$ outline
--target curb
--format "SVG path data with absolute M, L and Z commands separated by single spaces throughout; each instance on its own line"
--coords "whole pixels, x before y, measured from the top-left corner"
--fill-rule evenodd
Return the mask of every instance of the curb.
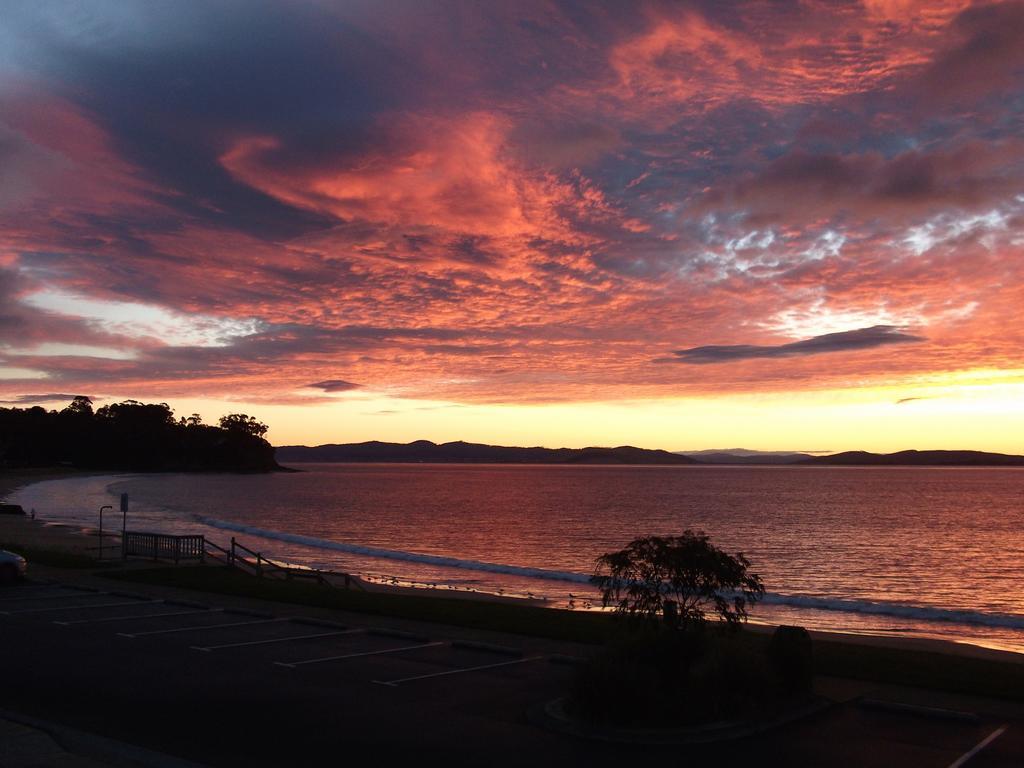
M 46 721 L 7 710 L 0 710 L 0 720 L 5 720 L 41 731 L 51 738 L 62 750 L 73 755 L 89 759 L 103 764 L 120 768 L 207 768 L 204 765 L 147 749 Z
M 657 729 L 604 728 L 571 718 L 564 710 L 565 699 L 561 698 L 531 707 L 527 712 L 527 718 L 530 723 L 550 731 L 588 740 L 622 744 L 670 745 L 705 744 L 736 740 L 763 733 L 818 714 L 830 708 L 833 703 L 823 698 L 815 697 L 805 704 L 773 718 L 751 721 L 721 721 L 699 726 Z

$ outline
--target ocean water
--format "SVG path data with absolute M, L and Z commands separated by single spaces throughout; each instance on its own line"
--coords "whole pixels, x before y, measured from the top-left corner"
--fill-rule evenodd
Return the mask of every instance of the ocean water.
M 380 580 L 546 598 L 552 605 L 594 609 L 589 579 L 597 555 L 620 548 L 637 536 L 705 530 L 717 545 L 731 552 L 742 551 L 765 581 L 767 596 L 753 613 L 754 620 L 850 632 L 940 638 L 1024 652 L 1024 470 L 979 468 L 665 467 L 306 464 L 301 473 L 262 475 L 124 475 L 47 481 L 24 488 L 10 498 L 47 520 L 96 527 L 98 507 L 129 493 L 128 529 L 202 533 L 224 545 L 231 537 L 278 560 L 357 573 Z M 104 525 L 120 528 L 120 515 L 114 513 Z

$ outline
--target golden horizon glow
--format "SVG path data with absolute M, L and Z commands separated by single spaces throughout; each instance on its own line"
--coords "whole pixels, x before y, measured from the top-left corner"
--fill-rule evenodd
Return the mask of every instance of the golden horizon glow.
M 348 443 L 376 440 L 401 443 L 424 439 L 439 443 L 459 440 L 497 445 L 570 447 L 633 445 L 639 447 L 675 451 L 732 448 L 828 452 L 854 450 L 887 453 L 903 450 L 975 450 L 1024 455 L 1024 373 L 1020 371 L 1015 382 L 920 386 L 909 399 L 904 388 L 893 387 L 791 395 L 739 395 L 714 398 L 520 405 L 468 405 L 365 395 L 340 397 L 329 405 L 305 406 L 184 398 L 167 400 L 178 416 L 200 413 L 208 424 L 227 413 L 244 412 L 271 425 L 267 437 L 274 445 Z M 972 378 L 988 380 L 989 372 L 979 372 Z

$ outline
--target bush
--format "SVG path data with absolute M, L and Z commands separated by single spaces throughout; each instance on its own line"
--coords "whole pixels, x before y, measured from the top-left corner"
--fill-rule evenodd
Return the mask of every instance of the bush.
M 782 625 L 778 627 L 774 632 L 768 647 L 768 657 L 783 687 L 788 693 L 797 694 L 809 693 L 812 685 L 813 667 L 812 641 L 809 633 L 803 627 Z
M 693 665 L 687 692 L 692 702 L 691 719 L 695 721 L 729 720 L 754 715 L 769 709 L 770 704 L 779 698 L 779 685 L 762 650 L 747 643 L 737 642 L 736 638 L 723 637 L 709 648 L 707 653 Z
M 762 598 L 765 589 L 759 575 L 749 572 L 749 561 L 740 553 L 732 555 L 715 547 L 704 532 L 686 530 L 680 536 L 635 538 L 625 549 L 600 556 L 592 581 L 601 591 L 603 607 L 614 606 L 616 615 L 630 620 L 619 625 L 625 634 L 605 652 L 584 667 L 576 677 L 570 696 L 570 707 L 580 716 L 595 723 L 648 726 L 691 724 L 740 717 L 764 705 L 777 689 L 765 657 L 735 639 L 736 632 L 747 619 L 747 607 Z M 708 612 L 720 618 L 716 628 L 733 630 L 731 636 L 708 628 Z
M 587 721 L 603 725 L 633 725 L 645 712 L 664 713 L 667 708 L 664 693 L 656 667 L 651 658 L 646 655 L 627 652 L 623 649 L 610 649 L 587 662 L 573 678 L 568 704 L 573 714 Z M 644 702 L 642 709 L 636 706 L 636 702 Z
M 628 727 L 658 727 L 688 725 L 740 718 L 762 710 L 777 697 L 779 689 L 765 655 L 737 636 L 720 635 L 697 637 L 691 633 L 664 631 L 636 631 L 623 636 L 578 671 L 573 681 L 568 702 L 572 714 L 595 724 Z

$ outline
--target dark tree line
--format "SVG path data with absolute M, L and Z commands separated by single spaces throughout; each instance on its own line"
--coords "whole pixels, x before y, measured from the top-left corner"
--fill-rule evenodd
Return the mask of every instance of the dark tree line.
M 132 400 L 107 405 L 95 410 L 89 397 L 79 396 L 61 411 L 47 410 L 38 406 L 30 408 L 0 408 L 0 468 L 41 467 L 63 465 L 86 469 L 112 469 L 138 471 L 269 471 L 277 468 L 273 448 L 263 437 L 268 427 L 246 414 L 231 414 L 221 418 L 218 426 L 204 424 L 198 414 L 176 419 L 167 403 L 147 404 Z

